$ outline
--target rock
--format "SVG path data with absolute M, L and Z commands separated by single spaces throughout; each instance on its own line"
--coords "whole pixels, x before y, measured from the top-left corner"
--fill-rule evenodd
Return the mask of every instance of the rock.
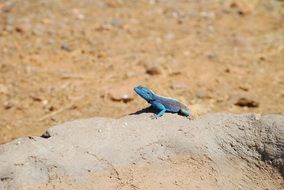
M 40 137 L 45 138 L 50 138 L 51 137 L 48 131 L 44 132 Z
M 122 27 L 123 25 L 123 21 L 121 19 L 117 18 L 112 18 L 110 22 L 111 25 L 115 27 Z
M 247 107 L 254 108 L 259 106 L 259 103 L 251 99 L 248 99 L 244 97 L 243 97 L 239 99 L 238 99 L 236 103 L 234 104 L 241 107 Z
M 83 20 L 85 17 L 85 15 L 80 12 L 81 11 L 77 9 L 73 9 L 72 11 L 76 18 L 80 20 Z
M 144 113 L 137 115 L 131 115 L 118 119 L 96 118 L 84 119 L 65 123 L 51 128 L 40 137 L 30 137 L 20 138 L 6 144 L 0 145 L 0 189 L 87 189 L 91 187 L 95 189 L 116 189 L 122 185 L 126 189 L 155 189 L 165 189 L 165 185 L 173 190 L 179 184 L 185 189 L 195 189 L 197 185 L 202 189 L 247 189 L 283 189 L 283 179 L 280 174 L 284 175 L 284 117 L 279 115 L 239 114 L 209 114 L 193 121 L 175 114 L 167 113 L 162 117 L 155 120 L 151 119 L 151 113 Z
M 233 34 L 232 37 L 232 44 L 233 46 L 238 48 L 241 49 L 249 51 L 252 51 L 253 48 L 251 44 L 250 40 L 241 34 Z
M 119 86 L 119 87 L 111 89 L 108 93 L 111 99 L 111 100 L 116 101 L 121 101 L 125 103 L 132 101 L 134 98 L 134 93 L 132 87 L 128 86 Z
M 161 72 L 160 68 L 159 68 L 156 66 L 147 66 L 146 71 L 147 74 L 152 75 L 157 75 L 161 74 Z
M 31 33 L 36 36 L 42 36 L 46 31 L 46 26 L 45 26 L 42 24 L 37 24 L 33 26 L 31 30 Z
M 231 73 L 231 72 L 230 68 L 226 68 L 224 71 L 226 72 L 224 73 Z
M 62 43 L 61 45 L 61 49 L 67 51 L 67 52 L 71 52 L 72 50 L 72 49 L 69 44 L 65 43 Z
M 230 5 L 231 8 L 236 9 L 237 13 L 240 15 L 245 15 L 250 14 L 253 10 L 254 8 L 253 1 L 249 2 L 250 1 L 238 0 L 234 0 Z
M 7 110 L 12 108 L 13 106 L 14 108 L 14 104 L 10 101 L 5 101 L 3 105 L 5 107 L 3 108 Z
M 15 29 L 16 32 L 20 33 L 24 33 L 26 31 L 22 28 L 24 27 L 18 26 L 16 26 Z
M 239 85 L 239 89 L 243 90 L 244 91 L 249 91 L 250 88 L 247 86 L 243 85 Z
M 209 93 L 204 90 L 200 89 L 198 91 L 197 89 L 196 96 L 197 98 L 202 99 L 208 99 L 213 98 L 208 94 Z
M 174 40 L 175 38 L 175 34 L 173 33 L 168 33 L 164 35 L 164 39 L 170 41 L 170 40 Z
M 215 18 L 215 13 L 214 12 L 210 12 L 202 11 L 204 12 L 200 12 L 200 16 L 204 18 L 213 19 Z

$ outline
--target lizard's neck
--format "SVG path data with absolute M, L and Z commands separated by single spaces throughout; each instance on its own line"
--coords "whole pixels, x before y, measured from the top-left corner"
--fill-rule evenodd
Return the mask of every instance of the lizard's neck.
M 153 93 L 153 95 L 152 100 L 147 100 L 148 103 L 150 103 L 160 98 L 159 97 L 159 96 Z

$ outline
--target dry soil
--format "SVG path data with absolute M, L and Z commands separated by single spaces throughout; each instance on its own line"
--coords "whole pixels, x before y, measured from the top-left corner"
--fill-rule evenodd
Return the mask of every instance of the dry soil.
M 145 102 L 133 94 L 132 89 L 135 85 L 142 84 L 151 88 L 159 94 L 176 98 L 188 105 L 195 116 L 205 113 L 218 111 L 238 113 L 248 112 L 284 114 L 284 21 L 284 2 L 279 0 L 217 0 L 213 1 L 199 0 L 145 0 L 141 1 L 121 0 L 92 1 L 88 0 L 37 0 L 0 0 L 0 144 L 17 137 L 27 135 L 39 135 L 52 125 L 79 118 L 98 116 L 120 117 L 136 111 L 146 106 Z

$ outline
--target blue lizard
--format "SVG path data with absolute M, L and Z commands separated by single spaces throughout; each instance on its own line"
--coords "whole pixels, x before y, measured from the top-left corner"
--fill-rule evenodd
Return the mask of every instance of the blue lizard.
M 154 118 L 157 118 L 163 116 L 163 115 L 166 111 L 174 113 L 179 113 L 190 118 L 191 118 L 189 109 L 185 105 L 174 99 L 166 97 L 156 95 L 155 93 L 146 87 L 140 86 L 138 86 L 134 88 L 134 90 L 135 92 L 144 99 L 150 104 L 152 105 L 152 107 L 160 111 L 159 112 L 158 114 L 154 114 Z

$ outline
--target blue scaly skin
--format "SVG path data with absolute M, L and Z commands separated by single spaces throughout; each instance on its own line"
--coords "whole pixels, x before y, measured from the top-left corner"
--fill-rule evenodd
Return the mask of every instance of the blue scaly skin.
M 191 118 L 189 109 L 185 105 L 174 99 L 166 97 L 156 95 L 155 93 L 146 87 L 140 86 L 138 86 L 134 88 L 134 90 L 138 95 L 144 99 L 150 104 L 152 105 L 152 107 L 160 111 L 158 112 L 160 113 L 154 114 L 154 118 L 157 118 L 163 116 L 163 115 L 166 111 L 168 112 L 177 113 L 181 113 L 179 114 L 189 117 L 187 118 Z

